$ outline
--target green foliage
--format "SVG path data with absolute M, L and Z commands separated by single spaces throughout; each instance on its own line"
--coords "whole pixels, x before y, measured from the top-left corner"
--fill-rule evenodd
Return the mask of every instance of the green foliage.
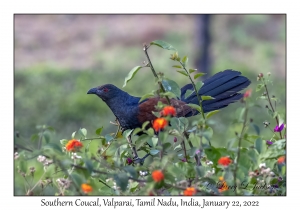
M 159 195 L 182 195 L 184 189 L 190 186 L 197 188 L 197 195 L 285 195 L 286 167 L 284 158 L 286 151 L 285 127 L 282 131 L 276 132 L 271 128 L 269 133 L 262 134 L 261 128 L 250 119 L 253 109 L 263 109 L 270 114 L 269 120 L 274 124 L 283 123 L 285 114 L 278 110 L 275 104 L 276 100 L 272 100 L 268 91 L 270 80 L 260 76 L 255 93 L 262 91 L 266 92 L 263 99 L 256 97 L 268 103 L 268 108 L 258 108 L 253 101 L 254 96 L 244 97 L 235 113 L 235 118 L 233 124 L 228 123 L 221 125 L 234 134 L 234 138 L 229 138 L 218 131 L 216 117 L 212 116 L 223 114 L 217 110 L 204 114 L 201 101 L 214 99 L 210 96 L 199 96 L 199 105 L 193 104 L 188 104 L 192 109 L 197 110 L 200 114 L 188 119 L 183 117 L 169 116 L 164 117 L 168 123 L 160 132 L 156 132 L 152 127 L 153 122 L 145 122 L 142 127 L 134 130 L 126 130 L 120 135 L 120 128 L 118 124 L 114 132 L 107 132 L 105 128 L 107 121 L 98 120 L 95 127 L 86 129 L 81 124 L 76 132 L 72 127 L 71 135 L 64 136 L 62 140 L 56 141 L 54 128 L 45 125 L 35 127 L 39 131 L 33 134 L 30 141 L 21 141 L 19 136 L 15 136 L 15 147 L 18 151 L 15 155 L 15 184 L 18 194 L 50 195 L 147 195 L 151 193 Z M 194 90 L 186 93 L 186 97 L 197 92 L 203 84 L 201 81 L 195 83 L 192 78 L 196 79 L 204 75 L 191 68 L 187 71 L 188 57 L 180 58 L 176 49 L 171 45 L 159 39 L 150 43 L 151 46 L 157 46 L 164 49 L 176 51 L 171 56 L 171 60 L 180 64 L 172 67 L 183 69 L 179 72 L 193 84 Z M 156 87 L 142 97 L 141 101 L 154 96 L 164 97 L 168 99 L 180 97 L 180 86 L 173 80 L 168 79 L 161 73 L 156 75 L 154 67 L 152 71 L 156 79 Z M 137 66 L 131 70 L 125 79 L 124 86 L 135 77 L 141 66 Z M 273 188 L 255 189 L 253 185 L 271 185 Z M 166 104 L 157 103 L 158 109 L 163 109 Z M 236 186 L 236 190 L 226 188 L 226 186 Z M 72 88 L 66 88 L 68 93 L 73 94 Z M 82 107 L 91 108 L 86 101 Z M 223 187 L 216 186 L 219 181 L 223 182 Z M 272 141 L 272 145 L 267 145 L 266 139 Z M 163 117 L 158 110 L 156 117 Z M 220 146 L 220 142 L 224 143 L 228 147 Z M 240 185 L 246 181 L 247 187 Z M 26 181 L 30 176 L 31 182 Z M 143 50 L 148 51 L 148 46 Z M 72 144 L 76 138 L 76 144 Z M 154 171 L 158 171 L 156 176 Z

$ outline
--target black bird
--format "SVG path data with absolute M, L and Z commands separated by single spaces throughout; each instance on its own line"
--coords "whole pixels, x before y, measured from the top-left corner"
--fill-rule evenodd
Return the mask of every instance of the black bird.
M 168 104 L 165 98 L 149 98 L 139 103 L 140 97 L 133 96 L 111 84 L 106 84 L 90 89 L 86 94 L 94 94 L 101 98 L 109 107 L 116 117 L 120 124 L 123 130 L 130 129 L 134 129 L 138 127 L 142 127 L 142 124 L 146 121 L 152 121 L 157 117 L 151 113 L 156 110 L 155 107 L 158 101 Z M 207 112 L 223 108 L 236 101 L 242 98 L 243 94 L 238 92 L 245 88 L 251 83 L 249 79 L 241 75 L 240 72 L 232 70 L 224 70 L 203 81 L 203 85 L 198 92 L 200 96 L 203 95 L 214 97 L 215 99 L 203 101 L 202 104 L 204 112 Z M 198 104 L 197 96 L 195 92 L 186 98 L 184 96 L 187 90 L 193 90 L 192 84 L 188 84 L 181 88 L 181 97 L 177 99 L 171 99 L 170 101 L 172 106 L 176 109 L 177 117 L 189 117 L 200 113 L 185 104 Z

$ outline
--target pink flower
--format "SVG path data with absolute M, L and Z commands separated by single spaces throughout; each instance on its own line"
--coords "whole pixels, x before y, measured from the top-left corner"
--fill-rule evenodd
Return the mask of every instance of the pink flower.
M 276 125 L 275 129 L 274 127 L 274 132 L 281 132 L 283 130 L 284 126 L 284 124 L 279 125 L 281 126 Z

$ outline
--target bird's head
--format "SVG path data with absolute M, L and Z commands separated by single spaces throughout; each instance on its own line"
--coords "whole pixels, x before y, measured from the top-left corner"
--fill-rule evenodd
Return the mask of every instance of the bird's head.
M 103 101 L 107 101 L 116 97 L 118 97 L 122 96 L 125 92 L 121 90 L 115 86 L 111 84 L 106 84 L 104 85 L 93 88 L 92 88 L 86 93 L 89 94 L 94 94 L 101 98 Z

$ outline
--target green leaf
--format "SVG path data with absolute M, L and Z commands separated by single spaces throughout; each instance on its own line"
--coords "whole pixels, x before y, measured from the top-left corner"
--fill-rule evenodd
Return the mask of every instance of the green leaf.
M 19 167 L 20 171 L 26 173 L 27 171 L 27 163 L 29 162 L 25 161 L 20 161 L 19 163 Z
M 123 192 L 124 191 L 125 191 L 127 187 L 128 183 L 128 177 L 126 173 L 124 172 L 120 172 L 122 173 L 115 174 L 114 177 L 115 180 L 118 187 L 119 186 Z
M 258 84 L 256 88 L 256 92 L 258 92 L 265 86 L 262 84 Z
M 198 81 L 196 84 L 197 93 L 198 91 L 199 93 L 200 88 L 203 86 L 203 82 L 202 81 Z
M 130 136 L 130 135 L 133 131 L 133 129 L 128 129 L 124 131 L 123 134 L 124 138 L 126 138 Z
M 227 180 L 233 180 L 233 175 L 232 171 L 228 170 L 225 172 L 224 179 Z
M 255 124 L 251 123 L 252 127 L 253 127 L 257 134 L 258 136 L 260 134 L 260 130 L 258 126 Z
M 178 70 L 176 71 L 186 76 L 188 76 L 188 75 L 185 71 L 181 70 Z
M 175 99 L 179 96 L 176 95 L 172 92 L 163 92 L 165 93 L 160 93 L 161 96 L 168 96 L 170 98 L 175 98 Z
M 107 143 L 114 139 L 111 135 L 107 134 L 106 134 L 104 138 L 105 138 L 106 142 Z
M 102 133 L 103 127 L 101 127 L 96 130 L 96 134 L 99 135 Z
M 76 186 L 80 187 L 82 183 L 84 183 L 82 178 L 83 177 L 78 174 L 73 172 L 71 175 L 70 173 L 71 179 L 76 185 Z
M 151 149 L 150 152 L 151 155 L 155 155 L 159 153 L 160 151 L 155 149 Z
M 212 137 L 213 135 L 213 129 L 211 127 L 207 126 L 206 125 L 205 131 L 204 129 L 203 135 L 209 142 Z
M 164 41 L 160 40 L 156 40 L 154 41 L 153 41 L 149 44 L 151 45 L 155 45 L 167 50 L 172 50 L 177 51 L 172 45 Z
M 43 137 L 45 138 L 46 143 L 49 143 L 50 141 L 50 136 L 49 132 L 44 131 L 46 132 L 43 133 Z
M 263 139 L 259 138 L 255 141 L 255 147 L 259 154 L 261 153 L 262 149 L 262 140 Z
M 213 111 L 212 111 L 208 113 L 207 112 L 206 119 L 208 119 L 220 111 L 221 110 L 215 110 Z
M 147 131 L 147 134 L 150 136 L 154 136 L 154 132 L 153 128 L 149 128 Z
M 141 66 L 137 66 L 133 68 L 128 74 L 125 78 L 125 80 L 123 86 L 124 88 L 128 82 L 132 79 L 133 79 L 133 78 L 138 71 L 142 68 L 144 67 Z
M 195 91 L 193 90 L 188 89 L 186 92 L 184 97 L 187 98 Z
M 62 139 L 61 141 L 60 139 L 60 143 L 63 147 L 64 146 L 68 143 L 68 140 L 66 139 Z
M 193 104 L 185 104 L 187 105 L 191 107 L 191 108 L 196 110 L 201 113 L 201 107 L 199 105 Z
M 137 172 L 134 167 L 130 166 L 125 166 L 123 169 L 130 174 L 131 177 L 136 178 L 137 178 Z
M 205 153 L 208 159 L 212 161 L 213 163 L 217 163 L 221 156 L 222 156 L 220 151 L 221 150 L 213 147 L 211 147 L 204 149 L 205 151 Z
M 156 146 L 158 142 L 158 138 L 156 137 L 152 137 L 151 140 L 153 147 L 157 147 Z
M 93 165 L 91 160 L 87 159 L 85 159 L 84 163 L 85 161 L 85 165 L 90 175 L 93 171 Z
M 190 74 L 198 70 L 196 69 L 189 69 L 189 72 Z
M 201 77 L 205 75 L 207 73 L 198 73 L 194 75 L 194 79 L 198 79 L 196 78 Z
M 199 177 L 204 177 L 205 175 L 205 171 L 206 173 L 205 168 L 204 166 L 195 166 L 196 171 Z
M 179 69 L 183 68 L 179 65 L 174 65 L 171 67 L 177 68 L 181 68 Z
M 144 130 L 150 122 L 148 121 L 147 121 L 143 123 L 142 128 Z
M 201 96 L 201 97 L 203 101 L 205 100 L 209 100 L 216 99 L 210 96 Z
M 198 148 L 194 147 L 192 147 L 189 151 L 189 153 L 188 151 L 189 156 L 193 157 L 195 154 Z
M 163 79 L 162 82 L 162 84 L 164 88 L 167 92 L 171 92 L 175 94 L 178 98 L 180 98 L 181 92 L 181 90 L 179 86 L 175 81 L 168 79 Z
M 286 149 L 285 151 L 286 143 L 286 139 L 280 139 L 282 140 L 278 140 L 268 147 L 268 148 L 264 154 L 263 152 L 263 159 L 273 159 L 277 158 L 286 154 Z
M 188 57 L 186 56 L 185 55 L 182 59 L 183 68 L 184 67 L 185 67 L 188 61 Z
M 38 134 L 33 134 L 31 137 L 31 141 L 33 142 L 37 140 L 38 140 L 39 136 Z
M 55 151 L 59 151 L 57 152 L 62 153 L 62 151 L 61 147 L 54 143 L 49 143 L 43 146 L 43 150 L 48 149 L 54 150 Z
M 145 100 L 146 99 L 147 99 L 154 96 L 154 93 L 148 93 L 144 95 L 143 95 L 139 101 L 139 103 Z
M 76 132 L 77 131 L 74 131 L 71 136 L 73 140 L 75 138 Z
M 87 130 L 85 128 L 81 128 L 79 131 L 80 135 L 83 135 L 81 136 L 86 137 L 87 133 Z
M 138 133 L 142 131 L 142 129 L 141 128 L 137 128 L 133 130 L 135 131 L 132 132 L 132 136 L 134 136 Z

